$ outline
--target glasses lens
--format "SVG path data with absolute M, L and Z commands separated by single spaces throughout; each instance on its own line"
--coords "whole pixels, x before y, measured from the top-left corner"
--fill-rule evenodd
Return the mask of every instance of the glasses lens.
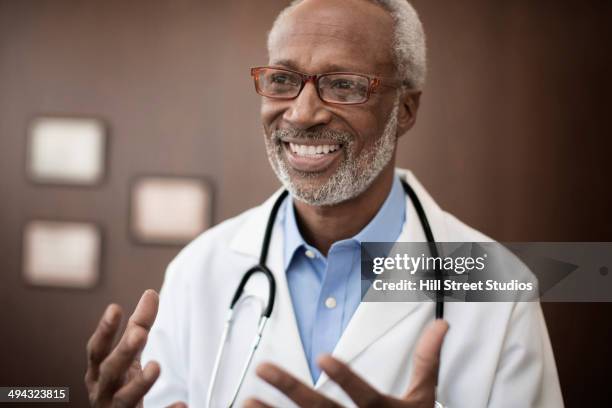
M 260 93 L 268 97 L 289 98 L 296 97 L 300 90 L 302 78 L 298 74 L 288 71 L 277 69 L 266 68 L 259 71 L 258 76 L 258 86 Z
M 363 76 L 351 74 L 328 74 L 319 77 L 319 92 L 322 99 L 328 102 L 337 103 L 361 103 L 367 100 L 369 84 L 368 78 Z

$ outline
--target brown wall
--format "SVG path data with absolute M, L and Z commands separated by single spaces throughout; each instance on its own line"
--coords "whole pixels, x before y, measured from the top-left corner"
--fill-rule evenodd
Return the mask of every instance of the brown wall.
M 0 0 L 0 323 L 0 385 L 71 385 L 74 406 L 83 406 L 86 399 L 82 379 L 85 367 L 84 344 L 105 304 L 114 300 L 131 310 L 143 288 L 160 286 L 165 265 L 179 250 L 175 247 L 150 247 L 133 245 L 127 234 L 128 185 L 133 176 L 144 173 L 206 175 L 216 186 L 214 219 L 218 222 L 262 201 L 278 184 L 266 161 L 258 123 L 258 100 L 248 76 L 248 66 L 265 63 L 264 37 L 274 17 L 287 1 L 186 1 L 138 1 Z M 499 240 L 611 241 L 610 144 L 610 56 L 609 49 L 610 2 L 597 0 L 416 1 L 430 40 L 430 75 L 416 128 L 402 139 L 398 165 L 412 168 L 442 206 L 468 223 Z M 104 117 L 110 125 L 109 173 L 103 185 L 96 189 L 34 186 L 25 179 L 25 131 L 29 118 L 43 113 L 86 114 Z M 25 221 L 35 217 L 97 221 L 104 229 L 103 279 L 95 291 L 55 290 L 26 287 L 21 279 L 21 228 Z M 611 340 L 608 304 L 548 304 L 544 306 L 568 407 L 612 402 L 608 379 Z

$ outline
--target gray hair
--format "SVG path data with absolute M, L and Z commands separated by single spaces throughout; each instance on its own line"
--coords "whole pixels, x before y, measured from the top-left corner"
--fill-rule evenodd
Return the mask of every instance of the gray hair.
M 391 14 L 394 21 L 394 37 L 392 46 L 395 66 L 400 79 L 408 82 L 410 86 L 418 90 L 422 89 L 425 83 L 427 67 L 425 35 L 422 24 L 416 11 L 408 0 L 368 0 L 380 5 Z M 294 7 L 305 0 L 294 0 L 291 4 L 279 13 L 268 35 L 268 50 L 271 50 L 271 35 L 277 23 Z

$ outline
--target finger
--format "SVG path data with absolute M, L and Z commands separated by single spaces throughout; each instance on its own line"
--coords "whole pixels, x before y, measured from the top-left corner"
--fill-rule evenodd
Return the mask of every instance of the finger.
M 434 397 L 437 380 L 440 357 L 440 353 L 443 341 L 449 327 L 448 323 L 441 319 L 436 319 L 428 325 L 419 339 L 416 346 L 413 361 L 414 369 L 410 386 L 407 395 L 411 397 Z
M 99 394 L 114 393 L 125 373 L 132 364 L 137 359 L 147 340 L 148 332 L 157 311 L 158 297 L 154 291 L 148 290 L 142 296 L 118 345 L 103 362 L 100 366 L 99 385 Z
M 114 406 L 123 407 L 131 407 L 136 406 L 152 386 L 159 376 L 160 372 L 159 365 L 155 362 L 150 362 L 140 372 L 125 385 L 116 392 L 112 399 Z
M 148 288 L 143 294 L 129 320 L 124 335 L 127 335 L 129 331 L 136 327 L 143 328 L 148 333 L 155 320 L 159 305 L 159 296 L 156 291 Z M 136 358 L 139 358 L 140 354 L 139 352 Z
M 147 289 L 142 295 L 137 305 L 128 322 L 128 326 L 135 325 L 142 327 L 149 331 L 155 319 L 157 313 L 159 298 L 157 292 L 151 289 Z
M 324 355 L 318 359 L 318 365 L 334 382 L 338 384 L 355 403 L 358 407 L 368 407 L 381 406 L 385 397 L 377 391 L 370 385 L 356 374 L 345 364 L 329 355 Z
M 254 399 L 250 399 L 244 402 L 243 408 L 273 408 L 272 406 L 265 403 L 261 401 Z
M 267 363 L 263 363 L 256 368 L 257 375 L 265 381 L 279 390 L 300 407 L 310 407 L 314 406 L 321 407 L 339 407 L 335 403 L 304 384 L 288 373 L 275 365 Z
M 188 408 L 187 404 L 186 404 L 183 402 L 176 402 L 171 405 L 165 408 Z
M 100 372 L 98 382 L 98 392 L 99 398 L 106 400 L 120 387 L 128 371 L 133 364 L 139 351 L 143 348 L 146 342 L 147 335 L 145 330 L 136 326 L 130 332 L 128 336 L 124 336 L 117 346 L 100 366 Z
M 113 342 L 121 321 L 122 312 L 121 307 L 115 304 L 111 304 L 106 309 L 87 345 L 88 368 L 86 376 L 86 381 L 96 381 L 99 374 L 99 365 L 108 355 L 112 348 Z

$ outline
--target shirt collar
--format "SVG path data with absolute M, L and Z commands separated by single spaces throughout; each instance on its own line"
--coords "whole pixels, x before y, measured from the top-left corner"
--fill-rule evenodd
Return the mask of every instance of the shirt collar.
M 293 199 L 290 194 L 288 198 L 285 202 L 285 207 L 283 212 L 285 217 L 284 224 L 284 235 L 285 239 L 284 246 L 284 268 L 287 269 L 294 254 L 300 247 L 308 245 L 303 239 L 298 227 L 293 204 Z
M 382 206 L 376 215 L 358 234 L 353 237 L 359 244 L 363 242 L 395 242 L 401 233 L 404 224 L 406 211 L 406 201 L 401 183 L 398 177 L 394 176 L 391 190 Z
M 401 183 L 398 177 L 394 176 L 391 190 L 383 204 L 375 216 L 361 231 L 351 238 L 340 242 L 353 241 L 358 245 L 363 242 L 395 242 L 400 235 L 405 220 L 406 208 L 406 202 Z M 305 242 L 300 232 L 298 227 L 293 204 L 293 198 L 289 195 L 289 199 L 285 201 L 284 208 L 280 213 L 284 215 L 284 234 L 285 238 L 284 249 L 284 267 L 287 269 L 296 250 L 303 247 L 317 251 Z

